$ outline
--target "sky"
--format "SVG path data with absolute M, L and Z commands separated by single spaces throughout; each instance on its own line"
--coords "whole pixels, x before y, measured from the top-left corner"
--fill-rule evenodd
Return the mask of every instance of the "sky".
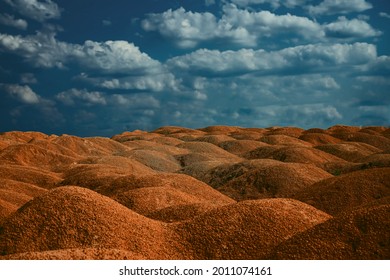
M 214 125 L 226 125 L 247 127 L 294 126 L 304 128 L 326 128 L 336 124 L 363 126 L 390 126 L 390 2 L 386 0 L 172 0 L 81 0 L 77 1 L 55 0 L 0 0 L 0 131 L 39 131 L 49 134 L 69 134 L 81 136 L 111 136 L 122 132 L 138 129 L 149 131 L 166 125 L 199 128 Z

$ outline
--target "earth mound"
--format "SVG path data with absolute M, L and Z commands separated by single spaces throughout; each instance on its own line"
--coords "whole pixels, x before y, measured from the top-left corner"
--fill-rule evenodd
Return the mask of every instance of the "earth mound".
M 69 135 L 49 135 L 39 132 L 26 132 L 14 131 L 0 133 L 0 259 L 236 259 L 389 259 L 390 151 L 390 128 L 378 126 L 361 127 L 336 125 L 326 129 L 287 127 L 250 128 L 216 125 L 198 129 L 170 126 L 161 127 L 152 131 L 127 131 L 110 137 L 80 137 Z

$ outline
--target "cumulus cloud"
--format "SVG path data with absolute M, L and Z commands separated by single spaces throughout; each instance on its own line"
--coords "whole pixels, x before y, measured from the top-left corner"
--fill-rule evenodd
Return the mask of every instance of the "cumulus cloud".
M 58 5 L 50 0 L 38 1 L 40 0 L 3 0 L 15 9 L 20 14 L 40 22 L 43 22 L 50 19 L 56 19 L 60 18 L 61 14 L 61 10 Z
M 70 63 L 76 63 L 87 69 L 94 70 L 103 73 L 126 73 L 130 75 L 142 75 L 146 72 L 151 73 L 159 72 L 160 63 L 139 50 L 139 48 L 133 44 L 126 41 L 111 41 L 101 42 L 87 41 L 82 45 L 63 42 L 57 40 L 54 33 L 48 33 L 38 32 L 37 34 L 27 36 L 0 34 L 0 48 L 19 55 L 35 66 L 40 67 L 51 68 L 55 67 L 59 68 L 63 68 Z
M 15 84 L 3 84 L 2 86 L 9 95 L 21 102 L 27 104 L 36 104 L 40 103 L 41 99 L 41 97 L 37 94 L 28 86 L 27 85 L 23 86 Z
M 365 21 L 360 19 L 355 19 L 349 20 L 343 16 L 339 17 L 337 21 L 324 25 L 325 31 L 327 36 L 331 37 L 342 38 L 360 38 L 378 36 L 383 33 L 374 29 Z
M 13 15 L 5 14 L 0 14 L 0 22 L 1 24 L 17 28 L 22 30 L 26 30 L 28 26 L 28 22 L 22 19 L 16 19 Z
M 291 34 L 305 38 L 317 38 L 323 36 L 323 32 L 319 24 L 304 17 L 294 16 L 289 14 L 285 15 L 276 15 L 268 11 L 254 12 L 238 9 L 237 6 L 231 4 L 223 6 L 223 15 L 221 19 L 217 19 L 212 13 L 201 13 L 186 11 L 182 8 L 172 11 L 171 9 L 161 14 L 149 14 L 147 18 L 141 22 L 144 30 L 149 31 L 157 31 L 164 37 L 171 39 L 181 48 L 191 48 L 195 47 L 202 42 L 214 40 L 224 40 L 238 45 L 247 46 L 255 46 L 258 40 L 264 37 L 268 37 L 278 35 L 281 33 Z
M 164 37 L 171 40 L 180 48 L 193 48 L 205 42 L 221 41 L 233 44 L 237 46 L 252 47 L 259 45 L 267 45 L 268 42 L 277 40 L 286 41 L 290 41 L 295 44 L 316 41 L 325 41 L 329 38 L 336 37 L 339 39 L 353 39 L 366 37 L 379 36 L 381 32 L 374 30 L 367 22 L 360 18 L 351 20 L 341 17 L 335 22 L 321 25 L 321 24 L 306 17 L 288 14 L 278 15 L 269 11 L 250 11 L 246 9 L 239 9 L 235 4 L 225 4 L 222 9 L 223 11 L 221 18 L 218 18 L 213 14 L 207 12 L 202 13 L 187 11 L 183 8 L 175 10 L 169 10 L 159 14 L 150 14 L 142 22 L 142 26 L 145 31 L 154 31 L 159 33 Z
M 76 101 L 85 102 L 82 104 L 91 105 L 106 105 L 107 103 L 103 93 L 101 92 L 93 91 L 89 91 L 85 89 L 80 90 L 78 89 L 73 89 L 75 88 L 68 90 L 60 93 L 56 95 L 56 99 L 62 102 L 66 105 L 81 105 Z
M 370 3 L 365 0 L 325 0 L 316 6 L 311 5 L 307 6 L 307 10 L 314 15 L 324 15 L 343 14 L 347 14 L 355 12 L 361 12 L 370 9 L 374 6 Z
M 213 76 L 241 75 L 249 73 L 257 72 L 261 74 L 276 74 L 291 73 L 287 71 L 303 72 L 310 70 L 311 71 L 318 71 L 326 69 L 330 67 L 344 65 L 358 65 L 368 63 L 376 59 L 376 46 L 366 43 L 355 43 L 353 44 L 338 44 L 328 45 L 320 44 L 312 45 L 314 44 L 305 45 L 283 49 L 278 51 L 268 52 L 264 50 L 243 49 L 236 51 L 224 51 L 201 49 L 191 53 L 168 60 L 167 63 L 171 68 L 175 68 L 202 76 L 215 75 Z
M 146 72 L 150 72 L 159 68 L 160 64 L 158 61 L 152 59 L 146 54 L 140 51 L 138 47 L 133 44 L 126 41 L 111 41 L 101 42 L 87 41 L 82 45 L 78 45 L 74 46 L 71 55 L 74 59 L 84 66 L 84 67 L 108 73 L 127 73 L 131 72 L 134 74 L 142 75 Z

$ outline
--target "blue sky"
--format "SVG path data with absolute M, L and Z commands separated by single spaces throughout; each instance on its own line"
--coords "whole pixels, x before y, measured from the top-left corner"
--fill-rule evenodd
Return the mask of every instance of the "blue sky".
M 294 126 L 305 128 L 316 127 L 325 128 L 335 124 L 358 125 L 390 125 L 390 39 L 388 27 L 390 23 L 390 3 L 385 0 L 191 0 L 176 1 L 84 0 L 76 1 L 54 0 L 0 0 L 0 131 L 19 130 L 35 130 L 47 133 L 108 136 L 134 129 L 151 130 L 164 125 L 174 125 L 196 128 L 212 125 L 234 125 L 246 127 Z

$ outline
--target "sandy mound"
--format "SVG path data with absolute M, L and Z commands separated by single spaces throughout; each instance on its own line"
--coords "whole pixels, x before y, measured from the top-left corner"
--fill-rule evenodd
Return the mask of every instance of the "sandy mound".
M 126 250 L 152 258 L 168 258 L 174 256 L 174 252 L 170 251 L 169 244 L 173 245 L 173 241 L 166 242 L 167 233 L 162 224 L 141 216 L 108 198 L 87 189 L 67 186 L 55 189 L 46 194 L 35 199 L 28 203 L 11 216 L 3 223 L 0 238 L 0 251 L 2 255 L 29 252 L 79 248 L 104 248 Z
M 188 255 L 192 255 L 197 259 L 263 259 L 276 245 L 294 235 L 328 219 L 328 215 L 312 207 L 297 201 L 288 199 L 268 199 L 260 200 L 246 201 L 221 207 L 194 218 L 193 220 L 177 225 L 176 231 L 182 236 L 187 243 L 185 247 Z
M 381 150 L 370 145 L 364 143 L 352 142 L 347 142 L 345 143 L 331 144 L 316 146 L 315 148 L 336 156 L 350 162 L 360 162 L 364 158 L 368 156 L 381 151 Z
M 76 158 L 68 156 L 31 144 L 19 144 L 9 146 L 0 152 L 0 163 L 5 164 L 12 164 L 35 167 L 37 168 L 49 170 L 56 172 L 63 170 L 67 166 L 76 161 Z
M 271 146 L 267 147 L 261 147 L 254 150 L 244 155 L 246 159 L 273 159 L 278 160 L 284 162 L 290 162 L 312 164 L 328 171 L 327 164 L 332 163 L 346 163 L 344 160 L 335 156 L 311 147 L 289 146 Z
M 117 200 L 122 204 L 134 211 L 142 215 L 147 216 L 152 213 L 171 206 L 184 205 L 204 202 L 195 196 L 181 191 L 171 187 L 149 187 L 147 188 L 139 188 L 128 191 L 123 193 L 119 196 Z
M 214 204 L 210 202 L 206 203 L 198 203 L 192 204 L 176 205 L 164 208 L 160 210 L 151 213 L 147 216 L 153 219 L 158 220 L 169 223 L 175 222 L 182 221 L 190 220 L 198 216 L 218 207 L 218 204 Z
M 332 136 L 336 137 L 345 141 L 354 142 L 360 142 L 368 144 L 377 148 L 384 151 L 386 150 L 390 150 L 390 139 L 385 137 L 381 135 L 376 135 L 365 133 L 360 132 L 356 132 L 354 133 L 342 133 L 332 134 Z
M 26 166 L 12 165 L 0 165 L 0 178 L 5 179 L 13 180 L 35 185 L 42 188 L 49 189 L 57 186 L 62 179 L 58 176 L 58 174 L 40 169 L 35 168 Z
M 358 259 L 362 260 L 383 259 L 390 259 L 390 204 L 358 209 L 352 212 L 329 220 L 291 238 L 278 246 L 270 257 L 276 259 L 326 259 Z
M 81 156 L 97 156 L 112 155 L 116 153 L 120 153 L 128 150 L 128 148 L 120 143 L 116 141 L 106 138 L 99 137 L 89 138 L 81 138 L 74 136 L 66 135 L 62 135 L 52 140 L 53 143 L 60 145 L 66 148 L 71 150 Z
M 221 142 L 218 146 L 230 153 L 231 153 L 238 156 L 242 156 L 257 148 L 261 147 L 268 146 L 268 144 L 258 141 L 250 140 L 235 140 L 231 141 Z
M 180 170 L 181 166 L 179 162 L 171 155 L 162 152 L 151 150 L 133 150 L 129 152 L 125 155 L 132 159 L 134 159 L 148 167 L 156 171 L 169 172 L 176 172 Z
M 273 145 L 285 145 L 292 146 L 290 145 L 298 146 L 311 147 L 312 145 L 311 143 L 303 141 L 294 137 L 289 136 L 285 135 L 281 135 L 277 134 L 278 135 L 270 135 L 262 137 L 260 140 L 261 141 L 268 144 Z
M 277 165 L 260 167 L 245 173 L 238 177 L 233 179 L 218 189 L 221 192 L 237 200 L 280 197 L 290 197 L 295 193 L 319 181 L 332 177 L 329 173 L 315 166 L 305 164 L 289 163 L 283 163 Z
M 0 179 L 0 219 L 4 218 L 35 197 L 44 194 L 48 190 L 33 185 L 16 181 L 4 179 Z
M 219 135 L 206 135 L 196 138 L 195 141 L 200 142 L 205 142 L 213 144 L 218 146 L 220 143 L 228 141 L 232 141 L 237 140 L 229 136 L 221 134 L 217 134 Z
M 340 142 L 343 140 L 334 137 L 330 135 L 323 133 L 306 133 L 299 137 L 299 139 L 312 144 L 315 146 L 320 145 L 331 144 L 335 144 Z
M 370 202 L 390 195 L 390 168 L 374 168 L 376 169 L 371 169 L 353 172 L 321 181 L 305 189 L 293 196 L 294 198 L 309 204 L 327 213 L 334 215 L 347 211 L 359 206 Z
M 73 166 L 64 173 L 64 179 L 61 183 L 61 185 L 71 185 L 80 186 L 92 189 L 111 184 L 115 179 L 121 176 L 131 175 L 138 176 L 144 176 L 154 174 L 154 171 L 137 161 L 124 158 L 110 157 L 95 158 L 88 158 Z
M 305 130 L 301 128 L 293 127 L 281 127 L 279 128 L 272 129 L 266 134 L 269 135 L 283 135 L 292 137 L 297 138 L 299 138 Z
M 8 260 L 143 260 L 146 258 L 139 254 L 129 251 L 120 250 L 116 249 L 92 248 L 84 248 L 80 249 L 73 249 L 55 250 L 39 252 L 30 252 L 14 254 L 4 256 L 0 256 L 0 261 L 1 259 Z
M 32 140 L 42 140 L 50 138 L 51 137 L 47 135 L 40 132 L 28 132 L 12 131 L 10 132 L 4 132 L 0 133 L 0 141 L 9 145 L 17 144 L 21 144 L 30 142 Z

